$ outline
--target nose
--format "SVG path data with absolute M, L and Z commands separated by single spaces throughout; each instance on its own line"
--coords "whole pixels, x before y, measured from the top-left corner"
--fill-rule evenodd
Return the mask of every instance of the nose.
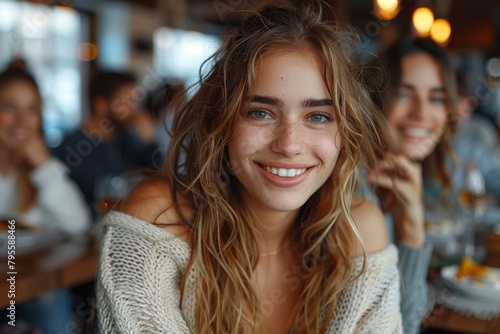
M 291 157 L 302 153 L 304 145 L 303 138 L 299 124 L 293 121 L 286 121 L 280 124 L 276 132 L 272 145 L 272 150 L 277 153 L 281 154 L 287 157 Z
M 428 113 L 430 109 L 430 107 L 429 102 L 423 97 L 417 97 L 412 100 L 411 107 L 411 117 L 412 117 L 419 120 L 424 119 L 427 112 Z
M 17 125 L 21 125 L 25 124 L 28 120 L 29 116 L 29 111 L 25 110 L 21 108 L 16 108 L 15 113 L 15 122 Z

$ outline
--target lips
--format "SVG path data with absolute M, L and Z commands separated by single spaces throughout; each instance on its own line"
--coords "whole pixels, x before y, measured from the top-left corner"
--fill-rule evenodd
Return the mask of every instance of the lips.
M 303 164 L 276 163 L 271 164 L 269 163 L 265 164 L 257 163 L 255 164 L 259 167 L 258 169 L 260 173 L 264 178 L 268 182 L 273 185 L 282 188 L 288 188 L 297 186 L 301 184 L 307 180 L 314 166 Z
M 26 140 L 29 136 L 29 131 L 26 129 L 12 129 L 10 133 L 12 138 L 19 141 Z

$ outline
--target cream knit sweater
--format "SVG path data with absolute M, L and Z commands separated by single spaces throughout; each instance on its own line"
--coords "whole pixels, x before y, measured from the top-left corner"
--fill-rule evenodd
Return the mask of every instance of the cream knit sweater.
M 97 298 L 100 333 L 148 333 L 175 334 L 194 333 L 195 296 L 194 273 L 190 272 L 183 301 L 183 309 L 179 308 L 180 284 L 189 255 L 189 248 L 187 244 L 163 229 L 120 212 L 110 212 L 103 222 L 104 234 L 97 290 Z M 397 267 L 397 249 L 392 245 L 385 249 L 367 257 L 367 266 L 363 275 L 345 290 L 340 297 L 335 313 L 329 324 L 328 333 L 346 334 L 351 333 L 402 333 L 399 307 L 399 279 Z M 362 257 L 354 260 L 357 269 L 361 268 Z

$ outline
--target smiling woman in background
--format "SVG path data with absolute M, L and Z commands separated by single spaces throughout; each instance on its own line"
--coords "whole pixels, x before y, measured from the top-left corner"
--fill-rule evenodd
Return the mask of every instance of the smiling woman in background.
M 51 227 L 68 234 L 80 234 L 86 231 L 90 224 L 90 214 L 76 185 L 68 179 L 65 166 L 51 157 L 43 138 L 42 129 L 41 96 L 36 82 L 32 76 L 23 69 L 11 68 L 0 74 L 0 217 L 4 219 L 15 219 L 25 227 L 35 228 L 42 227 Z
M 368 181 L 383 190 L 378 192 L 380 202 L 389 215 L 386 216 L 399 249 L 399 263 L 402 278 L 401 305 L 404 333 L 417 333 L 424 315 L 428 307 L 428 294 L 426 280 L 433 246 L 426 240 L 424 218 L 425 208 L 429 203 L 438 204 L 446 195 L 450 188 L 450 175 L 446 168 L 445 158 L 451 151 L 449 140 L 456 129 L 458 120 L 457 99 L 457 90 L 454 71 L 446 52 L 430 39 L 408 39 L 398 41 L 376 60 L 376 64 L 388 70 L 388 74 L 377 70 L 378 66 L 371 66 L 369 85 L 381 85 L 386 89 L 380 92 L 380 86 L 371 89 L 375 101 L 388 120 L 394 131 L 399 143 L 399 151 L 388 155 L 379 166 L 379 171 L 368 173 Z M 424 182 L 428 190 L 437 189 L 423 195 Z
M 55 229 L 68 235 L 81 235 L 89 228 L 91 222 L 90 213 L 77 186 L 68 178 L 65 165 L 51 157 L 43 138 L 42 128 L 41 97 L 37 84 L 33 77 L 22 68 L 10 68 L 0 74 L 0 219 L 16 219 L 16 228 L 44 229 L 43 228 Z M 22 328 L 21 324 L 32 326 L 44 333 L 66 332 L 68 324 L 73 321 L 72 304 L 72 296 L 67 289 L 56 289 L 36 299 L 17 306 L 18 327 Z M 12 326 L 4 324 L 0 331 L 10 333 Z

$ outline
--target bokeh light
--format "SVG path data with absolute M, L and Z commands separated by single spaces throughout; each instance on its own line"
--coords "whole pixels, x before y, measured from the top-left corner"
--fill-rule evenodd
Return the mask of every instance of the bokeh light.
M 412 18 L 413 24 L 419 36 L 423 37 L 428 36 L 430 32 L 434 22 L 434 15 L 431 9 L 426 7 L 420 7 L 415 10 Z
M 435 20 L 433 25 L 432 26 L 430 34 L 432 39 L 437 43 L 443 46 L 447 44 L 450 38 L 451 32 L 451 26 L 448 20 L 441 18 Z
M 395 18 L 399 13 L 400 9 L 400 1 L 398 0 L 375 0 L 374 3 L 374 9 L 375 15 L 379 18 L 383 20 L 391 20 Z
M 78 55 L 79 53 L 79 58 L 83 60 L 84 61 L 91 61 L 97 58 L 98 53 L 98 49 L 96 45 L 92 43 L 83 43 L 79 46 Z

